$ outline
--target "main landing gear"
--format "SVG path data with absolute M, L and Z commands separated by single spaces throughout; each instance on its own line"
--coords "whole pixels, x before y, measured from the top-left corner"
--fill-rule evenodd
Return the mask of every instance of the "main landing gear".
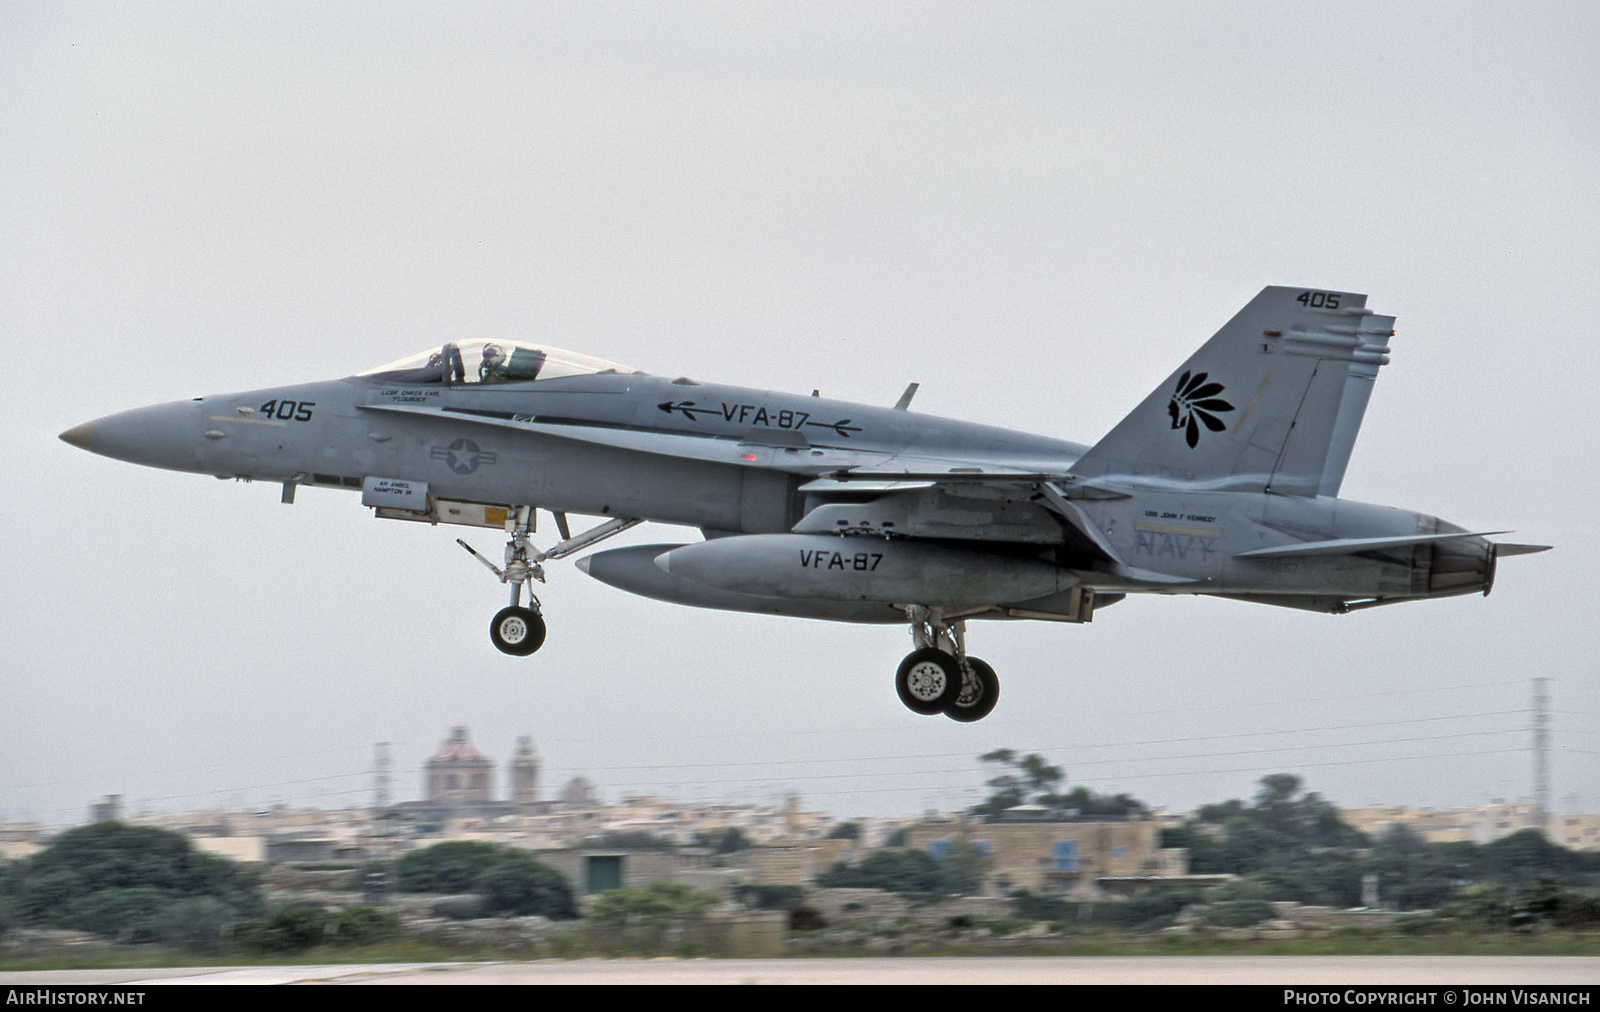
M 457 542 L 511 588 L 509 606 L 496 613 L 490 623 L 490 638 L 496 648 L 511 656 L 527 656 L 536 652 L 545 642 L 546 628 L 538 598 L 533 592 L 533 581 L 545 582 L 542 561 L 565 557 L 639 524 L 639 519 L 612 519 L 574 538 L 568 532 L 565 513 L 554 513 L 563 540 L 546 552 L 533 549 L 528 537 L 535 524 L 534 507 L 520 506 L 510 510 L 505 527 L 511 536 L 506 546 L 504 569 L 496 566 L 460 538 Z M 523 607 L 520 601 L 525 584 L 530 607 Z
M 896 676 L 896 688 L 902 702 L 914 712 L 925 715 L 942 713 L 959 722 L 972 722 L 982 719 L 994 709 L 999 693 L 999 681 L 993 669 L 984 662 L 965 653 L 964 621 L 947 622 L 934 610 L 919 606 L 909 606 L 907 611 L 916 648 L 901 663 Z

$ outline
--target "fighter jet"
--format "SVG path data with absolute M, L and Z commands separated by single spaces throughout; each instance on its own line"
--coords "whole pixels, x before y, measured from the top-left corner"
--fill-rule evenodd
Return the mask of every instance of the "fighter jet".
M 994 709 L 1000 686 L 993 668 L 967 651 L 967 620 L 1000 619 L 1083 623 L 1129 594 L 1200 594 L 1332 614 L 1427 598 L 1490 592 L 1499 558 L 1549 547 L 1495 542 L 1429 514 L 1339 499 L 1340 486 L 1379 368 L 1388 363 L 1394 318 L 1369 311 L 1364 294 L 1270 286 L 1256 297 L 1093 446 L 911 412 L 914 383 L 891 408 L 655 376 L 574 352 L 513 340 L 454 341 L 349 378 L 195 399 L 123 412 L 73 427 L 61 439 L 98 454 L 149 466 L 280 484 L 287 504 L 301 484 L 352 491 L 381 518 L 503 529 L 508 538 L 501 566 L 457 540 L 509 588 L 509 603 L 490 622 L 494 647 L 513 656 L 537 652 L 547 633 L 533 584 L 544 581 L 543 563 L 573 555 L 642 522 L 697 528 L 701 541 L 639 545 L 588 554 L 577 567 L 606 584 L 659 600 L 700 607 L 839 621 L 909 625 L 914 647 L 895 673 L 898 696 L 914 712 L 974 722 Z M 552 514 L 560 539 L 546 550 L 534 547 L 537 509 Z M 597 525 L 575 536 L 568 524 L 572 514 L 597 518 Z

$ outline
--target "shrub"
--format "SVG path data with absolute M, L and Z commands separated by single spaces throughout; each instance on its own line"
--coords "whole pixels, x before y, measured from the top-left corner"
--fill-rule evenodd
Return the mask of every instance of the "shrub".
M 1221 927 L 1239 928 L 1252 926 L 1270 919 L 1274 916 L 1273 911 L 1268 903 L 1257 900 L 1230 900 L 1212 904 L 1204 908 L 1202 915 L 1206 922 Z
M 682 884 L 659 882 L 644 888 L 627 888 L 611 890 L 602 894 L 586 913 L 586 919 L 597 926 L 618 927 L 637 924 L 660 925 L 686 920 L 697 920 L 720 901 L 717 896 Z
M 281 953 L 300 952 L 320 944 L 357 945 L 380 941 L 400 933 L 400 920 L 393 913 L 366 906 L 353 906 L 334 913 L 309 903 L 282 907 L 267 918 L 240 923 L 235 932 L 235 942 L 245 949 L 261 953 Z
M 328 939 L 333 918 L 326 910 L 311 904 L 296 904 L 279 909 L 267 918 L 242 922 L 237 929 L 234 937 L 240 945 L 251 950 L 264 953 L 276 953 L 301 951 Z

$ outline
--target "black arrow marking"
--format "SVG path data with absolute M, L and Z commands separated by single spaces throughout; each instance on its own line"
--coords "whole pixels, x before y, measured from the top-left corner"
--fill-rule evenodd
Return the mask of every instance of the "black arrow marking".
M 675 411 L 682 413 L 690 422 L 698 422 L 697 413 L 707 413 L 708 409 L 696 408 L 694 401 L 687 401 L 675 403 L 669 401 L 658 404 L 658 409 L 670 415 Z
M 819 427 L 832 430 L 841 437 L 848 439 L 850 432 L 860 432 L 864 430 L 860 427 L 856 427 L 849 424 L 852 420 L 848 418 L 831 424 L 813 421 L 807 421 L 805 425 Z

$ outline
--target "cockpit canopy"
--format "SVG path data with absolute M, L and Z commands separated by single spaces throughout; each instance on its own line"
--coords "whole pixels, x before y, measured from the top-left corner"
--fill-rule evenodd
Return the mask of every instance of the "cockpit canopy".
M 599 374 L 633 374 L 637 371 L 605 360 L 561 349 L 504 340 L 476 340 L 447 343 L 440 347 L 360 373 L 362 377 L 396 383 L 457 385 L 520 382 Z

